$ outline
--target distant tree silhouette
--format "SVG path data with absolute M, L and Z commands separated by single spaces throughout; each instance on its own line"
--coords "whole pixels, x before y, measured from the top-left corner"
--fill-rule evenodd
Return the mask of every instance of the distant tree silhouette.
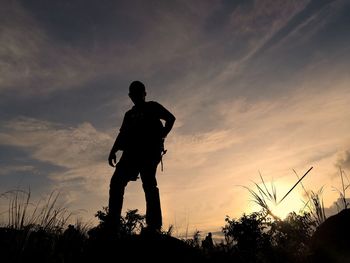
M 223 232 L 230 252 L 237 262 L 303 262 L 308 258 L 310 241 L 312 235 L 315 229 L 315 223 L 309 214 L 298 215 L 295 213 L 290 213 L 285 220 L 273 220 L 263 211 L 253 213 L 248 215 L 244 214 L 241 218 L 237 219 L 226 218 L 226 224 L 223 228 Z

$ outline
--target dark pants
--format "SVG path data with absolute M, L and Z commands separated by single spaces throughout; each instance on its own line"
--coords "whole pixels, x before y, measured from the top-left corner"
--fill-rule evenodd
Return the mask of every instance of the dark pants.
M 110 219 L 115 225 L 119 227 L 120 218 L 122 209 L 125 189 L 129 181 L 135 181 L 140 173 L 141 179 L 146 201 L 146 222 L 148 227 L 154 229 L 161 229 L 162 223 L 162 218 L 160 201 L 159 190 L 157 186 L 156 175 L 157 167 L 160 161 L 160 154 L 151 154 L 137 155 L 124 152 L 119 162 L 117 163 L 115 171 L 111 179 L 109 193 L 109 213 Z

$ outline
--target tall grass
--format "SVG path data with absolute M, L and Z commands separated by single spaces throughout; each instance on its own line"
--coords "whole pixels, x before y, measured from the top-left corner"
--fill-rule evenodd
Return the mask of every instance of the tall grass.
M 346 192 L 349 188 L 350 187 L 350 183 L 349 179 L 346 174 L 344 170 L 340 167 L 339 168 L 339 173 L 341 181 L 341 187 L 340 189 L 335 187 L 332 188 L 339 193 L 341 204 L 336 203 L 338 210 L 338 211 L 349 208 L 350 205 L 348 201 L 347 202 Z M 345 183 L 345 178 L 347 181 L 347 183 Z
M 30 189 L 27 191 L 17 189 L 15 190 L 7 191 L 1 195 L 1 199 L 6 199 L 8 203 L 7 215 L 7 224 L 4 221 L 5 227 L 18 230 L 39 228 L 48 232 L 61 231 L 66 225 L 72 214 L 64 207 L 58 205 L 57 201 L 59 197 L 60 193 L 56 191 L 52 191 L 47 198 L 43 198 L 35 203 L 32 202 Z
M 247 189 L 252 196 L 255 203 L 262 208 L 263 212 L 267 215 L 271 216 L 275 220 L 279 221 L 281 220 L 278 216 L 273 213 L 271 207 L 270 209 L 269 203 L 272 203 L 272 205 L 276 206 L 280 205 L 283 201 L 294 189 L 298 184 L 301 184 L 302 179 L 304 179 L 309 172 L 314 168 L 310 167 L 304 174 L 301 178 L 298 178 L 298 180 L 280 200 L 278 202 L 277 190 L 273 182 L 271 182 L 270 187 L 271 188 L 269 188 L 260 172 L 259 171 L 259 175 L 261 180 L 260 186 L 259 184 L 254 182 L 254 184 L 256 188 L 256 190 L 253 189 L 245 186 L 242 186 Z
M 1 238 L 0 242 L 5 249 L 6 253 L 3 253 L 4 262 L 27 262 L 29 258 L 43 262 L 50 262 L 51 258 L 55 256 L 55 253 L 63 253 L 62 250 L 66 245 L 71 246 L 69 239 L 64 245 L 64 238 L 71 232 L 83 234 L 83 224 L 80 224 L 79 228 L 75 228 L 71 224 L 68 232 L 64 231 L 68 221 L 72 214 L 64 207 L 59 205 L 57 201 L 60 195 L 58 191 L 52 191 L 47 197 L 41 198 L 38 202 L 33 202 L 30 189 L 27 191 L 19 189 L 15 189 L 4 193 L 0 195 L 0 199 L 8 201 L 7 210 L 2 213 L 6 219 L 1 224 L 0 230 L 1 232 Z M 74 238 L 75 241 L 83 240 L 83 235 L 82 238 Z
M 312 217 L 316 224 L 316 225 L 320 225 L 321 224 L 325 221 L 327 217 L 326 217 L 323 199 L 322 195 L 323 193 L 324 186 L 321 187 L 317 192 L 311 191 L 306 190 L 306 189 L 301 181 L 300 185 L 304 192 L 307 200 L 302 202 L 304 202 L 304 206 L 301 211 L 306 211 L 310 213 Z M 299 180 L 299 176 L 297 172 L 293 169 L 293 171 Z
M 320 188 L 317 192 L 311 191 L 307 191 L 301 182 L 301 186 L 304 191 L 305 195 L 307 199 L 305 203 L 304 209 L 307 209 L 313 217 L 317 225 L 323 223 L 327 218 L 327 217 L 322 196 L 323 194 L 324 186 Z M 339 174 L 341 181 L 341 187 L 339 188 L 333 186 L 332 188 L 339 193 L 339 198 L 341 202 L 340 205 L 337 200 L 336 204 L 339 213 L 341 210 L 349 208 L 349 203 L 347 200 L 346 193 L 350 186 L 349 180 L 344 170 L 339 166 Z M 298 174 L 294 171 L 294 172 L 298 178 Z M 347 182 L 346 184 L 345 179 Z
M 272 203 L 273 205 L 277 205 L 277 190 L 273 182 L 271 182 L 270 186 L 270 190 L 269 188 L 265 182 L 260 172 L 259 171 L 259 175 L 261 180 L 262 188 L 258 183 L 254 182 L 256 189 L 255 191 L 254 189 L 244 186 L 243 187 L 247 189 L 251 195 L 252 195 L 253 199 L 252 201 L 262 208 L 263 212 L 267 215 L 269 215 L 275 219 L 276 220 L 280 220 L 280 218 L 272 212 L 268 203 Z
M 262 208 L 263 212 L 267 215 L 271 216 L 274 220 L 280 220 L 280 218 L 273 213 L 271 208 L 269 204 L 276 206 L 283 202 L 283 201 L 294 189 L 298 185 L 300 185 L 304 192 L 307 200 L 303 200 L 304 206 L 301 211 L 309 213 L 312 217 L 317 226 L 318 225 L 322 224 L 327 218 L 323 199 L 324 185 L 317 191 L 307 190 L 303 184 L 302 181 L 305 177 L 313 168 L 312 166 L 301 178 L 293 168 L 293 172 L 294 172 L 298 180 L 282 198 L 278 202 L 277 189 L 272 181 L 270 187 L 266 184 L 262 176 L 259 171 L 261 183 L 254 183 L 256 189 L 254 189 L 244 186 L 249 192 L 252 196 L 255 203 Z M 339 168 L 339 174 L 341 182 L 340 188 L 333 187 L 333 190 L 337 191 L 339 195 L 340 202 L 336 202 L 337 207 L 338 211 L 349 208 L 350 204 L 348 200 L 346 195 L 347 191 L 350 187 L 350 182 L 348 177 L 343 169 Z

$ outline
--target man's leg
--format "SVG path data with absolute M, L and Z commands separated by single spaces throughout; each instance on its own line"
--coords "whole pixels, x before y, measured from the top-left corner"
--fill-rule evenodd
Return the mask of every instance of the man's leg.
M 157 186 L 156 176 L 156 172 L 158 163 L 147 165 L 141 170 L 141 177 L 145 194 L 146 202 L 146 221 L 148 228 L 156 230 L 160 230 L 162 226 L 162 218 L 160 201 L 159 190 Z
M 125 188 L 128 182 L 128 181 L 125 175 L 123 175 L 124 170 L 121 166 L 120 164 L 117 164 L 115 171 L 112 177 L 110 182 L 109 195 L 109 203 L 108 208 L 109 206 L 108 221 L 108 226 L 118 230 L 120 226 L 120 220 L 123 203 L 123 200 Z

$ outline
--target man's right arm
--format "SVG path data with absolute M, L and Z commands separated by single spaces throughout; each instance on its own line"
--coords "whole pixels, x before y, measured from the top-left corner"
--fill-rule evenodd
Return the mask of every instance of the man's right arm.
M 116 138 L 116 139 L 112 147 L 111 152 L 111 153 L 115 153 L 119 150 L 122 150 L 123 149 L 122 144 L 123 146 L 123 132 L 120 131 Z
M 119 133 L 115 141 L 111 150 L 108 158 L 108 162 L 110 166 L 115 167 L 116 161 L 116 153 L 119 149 L 120 151 L 120 145 L 119 147 L 120 143 L 120 133 Z
M 119 150 L 123 150 L 125 141 L 125 137 L 126 121 L 126 116 L 125 114 L 122 125 L 114 143 L 111 150 L 108 158 L 108 162 L 110 166 L 115 167 L 116 161 L 116 152 Z

